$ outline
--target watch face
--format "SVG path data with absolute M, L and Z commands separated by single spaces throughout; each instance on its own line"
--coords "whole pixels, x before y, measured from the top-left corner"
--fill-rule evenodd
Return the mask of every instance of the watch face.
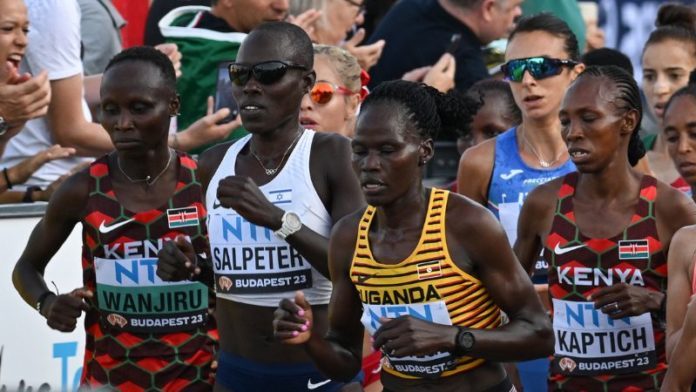
M 474 341 L 473 335 L 469 332 L 465 332 L 459 335 L 459 345 L 463 348 L 467 350 L 471 349 L 473 347 Z
M 298 215 L 292 212 L 287 212 L 285 216 L 287 226 L 291 229 L 294 230 L 298 230 L 301 228 L 302 224 L 300 219 Z

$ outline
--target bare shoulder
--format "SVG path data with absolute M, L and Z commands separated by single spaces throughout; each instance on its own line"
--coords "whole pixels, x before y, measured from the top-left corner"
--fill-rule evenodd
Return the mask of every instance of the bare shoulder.
M 555 208 L 555 203 L 553 202 L 557 199 L 561 186 L 563 185 L 564 177 L 560 177 L 538 186 L 530 192 L 524 202 L 523 208 L 530 209 L 539 212 L 546 210 L 551 210 Z
M 316 132 L 313 139 L 312 146 L 312 152 L 322 157 L 330 157 L 337 153 L 345 154 L 350 151 L 350 145 L 351 141 L 346 137 L 335 133 L 323 132 Z
M 494 138 L 485 141 L 464 151 L 460 159 L 459 167 L 460 171 L 464 170 L 468 173 L 484 174 L 488 176 L 493 167 L 495 154 L 496 139 Z
M 236 141 L 232 141 L 230 142 L 220 143 L 204 151 L 198 158 L 198 176 L 204 188 L 206 190 L 210 180 L 213 176 L 226 154 L 228 150 Z
M 687 195 L 665 183 L 658 180 L 656 187 L 656 197 L 655 202 L 656 218 L 663 224 L 672 228 L 671 232 L 675 232 L 680 228 L 684 226 L 696 224 L 696 204 Z
M 477 145 L 466 150 L 462 155 L 460 159 L 457 178 L 458 190 L 460 193 L 470 197 L 482 204 L 486 203 L 487 191 L 494 165 L 496 138 L 485 141 Z
M 70 176 L 61 184 L 51 197 L 46 212 L 46 217 L 51 218 L 61 218 L 69 220 L 77 220 L 81 219 L 87 203 L 89 195 L 90 167 L 86 167 Z
M 499 226 L 498 222 L 494 215 L 485 207 L 468 197 L 463 195 L 451 192 L 448 197 L 446 214 L 447 214 L 448 229 L 454 229 L 457 234 L 471 233 L 487 225 L 492 225 Z
M 332 227 L 331 236 L 331 242 L 339 244 L 343 247 L 350 246 L 351 252 L 357 236 L 359 223 L 363 216 L 366 208 L 361 208 L 346 215 L 337 221 L 336 224 Z

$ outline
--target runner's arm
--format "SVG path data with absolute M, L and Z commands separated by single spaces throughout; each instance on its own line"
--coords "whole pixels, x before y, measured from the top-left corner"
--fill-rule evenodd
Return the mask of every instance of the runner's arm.
M 333 287 L 332 296 L 329 306 L 329 331 L 323 337 L 313 333 L 311 324 L 308 332 L 305 327 L 313 318 L 310 305 L 300 294 L 296 294 L 295 300 L 283 299 L 275 313 L 274 332 L 277 339 L 287 344 L 304 344 L 306 350 L 320 371 L 334 380 L 345 381 L 351 380 L 360 370 L 362 350 L 363 327 L 360 321 L 361 315 L 361 304 L 357 292 L 349 277 L 350 266 L 357 233 L 357 222 L 359 217 L 351 216 L 351 222 L 347 223 L 345 219 L 338 222 L 332 233 L 329 253 L 330 265 Z
M 667 293 L 667 326 L 666 349 L 668 362 L 673 362 L 669 360 L 674 352 L 676 346 L 680 339 L 691 292 L 691 282 L 689 279 L 689 269 L 692 265 L 692 261 L 696 255 L 696 243 L 693 239 L 696 234 L 696 226 L 687 226 L 678 231 L 672 239 L 671 250 L 668 256 L 668 267 L 669 275 Z
M 666 392 L 683 392 L 690 391 L 696 377 L 696 295 L 691 300 L 686 311 L 686 316 L 682 330 L 683 332 L 677 343 L 672 350 L 672 356 L 676 359 L 669 362 L 669 367 L 662 386 L 661 391 Z
M 538 259 L 542 245 L 542 240 L 539 233 L 544 232 L 544 228 L 550 228 L 552 223 L 551 211 L 550 210 L 553 206 L 554 194 L 545 183 L 533 190 L 526 199 L 520 213 L 517 229 L 517 238 L 513 248 L 515 254 L 526 272 L 531 276 L 533 273 L 535 264 Z
M 509 317 L 509 323 L 498 328 L 489 330 L 479 329 L 468 330 L 474 335 L 475 343 L 469 355 L 496 361 L 515 361 L 532 359 L 550 355 L 553 351 L 554 341 L 553 334 L 549 319 L 546 315 L 529 277 L 520 264 L 509 246 L 503 229 L 490 212 L 481 208 L 468 214 L 467 224 L 461 226 L 460 233 L 453 233 L 460 238 L 465 238 L 465 246 L 479 274 L 480 279 L 494 301 Z
M 88 192 L 88 173 L 86 169 L 71 176 L 61 185 L 51 198 L 44 216 L 35 227 L 31 234 L 26 246 L 13 271 L 13 283 L 22 297 L 30 306 L 35 307 L 40 296 L 49 291 L 43 276 L 46 266 L 63 244 L 79 221 L 87 200 Z
M 354 378 L 360 370 L 362 359 L 362 347 L 364 328 L 360 320 L 362 307 L 357 291 L 349 276 L 351 263 L 357 235 L 357 221 L 354 225 L 342 219 L 333 230 L 329 247 L 329 264 L 333 287 L 332 295 L 329 307 L 329 330 L 323 339 L 311 338 L 305 348 L 321 372 L 333 379 L 348 381 Z

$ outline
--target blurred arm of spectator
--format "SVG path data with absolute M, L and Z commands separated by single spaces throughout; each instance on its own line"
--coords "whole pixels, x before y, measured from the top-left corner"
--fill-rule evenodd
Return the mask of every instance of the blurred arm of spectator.
M 51 92 L 47 72 L 42 72 L 37 76 L 33 77 L 29 74 L 19 75 L 16 68 L 8 61 L 4 67 L 0 67 L 0 115 L 9 125 L 9 130 L 0 137 L 0 157 L 7 141 L 21 130 L 25 122 L 30 119 L 42 116 L 47 113 Z
M 455 80 L 456 62 L 453 56 L 449 53 L 445 53 L 441 57 L 433 66 L 420 67 L 410 71 L 403 75 L 402 79 L 405 80 L 417 82 L 422 82 L 437 89 L 442 92 L 446 92 L 454 88 L 455 84 Z
M 214 101 L 213 97 L 208 97 L 207 105 L 207 115 L 201 118 L 182 131 L 169 136 L 169 145 L 173 148 L 183 151 L 188 151 L 207 144 L 223 140 L 235 129 L 241 125 L 241 119 L 239 115 L 233 120 L 227 123 L 217 124 L 229 114 L 229 108 L 222 108 L 214 113 Z
M 294 24 L 302 28 L 308 35 L 313 42 L 317 41 L 316 35 L 315 33 L 316 31 L 314 26 L 316 21 L 321 17 L 321 11 L 314 9 L 310 9 L 296 16 L 288 15 L 286 21 L 290 23 Z
M 366 34 L 365 29 L 361 28 L 351 37 L 351 39 L 343 43 L 342 47 L 352 54 L 358 61 L 362 69 L 368 70 L 377 63 L 382 53 L 385 44 L 385 40 L 379 40 L 369 45 L 358 46 L 358 44 L 364 40 Z
M 50 161 L 69 157 L 75 154 L 75 149 L 62 147 L 59 145 L 56 145 L 44 150 L 12 167 L 5 169 L 0 177 L 0 204 L 7 203 L 19 203 L 23 201 L 26 192 L 8 191 L 9 187 L 18 184 L 22 184 L 28 180 L 33 173 L 46 163 Z M 52 193 L 65 178 L 62 177 L 44 190 L 37 190 L 31 193 L 31 201 L 48 201 Z
M 175 43 L 163 43 L 155 46 L 156 49 L 168 56 L 174 67 L 177 79 L 182 74 L 181 67 L 181 63 L 182 55 Z

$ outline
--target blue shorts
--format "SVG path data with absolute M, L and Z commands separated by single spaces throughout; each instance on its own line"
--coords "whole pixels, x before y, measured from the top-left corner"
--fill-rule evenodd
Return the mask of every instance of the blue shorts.
M 278 392 L 294 392 L 301 391 L 324 392 L 335 392 L 340 390 L 346 383 L 331 380 L 319 372 L 313 363 L 287 364 L 270 364 L 255 362 L 227 352 L 220 351 L 218 359 L 218 366 L 216 374 L 216 383 L 230 391 L 239 392 L 273 391 Z M 359 373 L 353 381 L 359 383 L 362 379 L 362 373 Z

